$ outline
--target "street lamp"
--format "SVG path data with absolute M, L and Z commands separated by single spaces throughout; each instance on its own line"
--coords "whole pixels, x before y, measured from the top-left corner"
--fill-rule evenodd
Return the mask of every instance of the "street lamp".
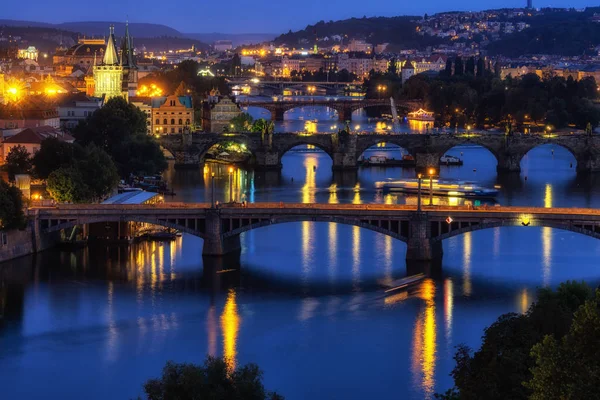
M 230 203 L 233 203 L 233 198 L 232 185 L 232 181 L 233 167 L 230 167 L 229 170 L 229 185 L 230 199 Z
M 470 137 L 470 133 L 471 127 L 470 125 L 467 125 L 467 137 Z
M 418 191 L 417 208 L 417 212 L 421 212 L 421 194 L 422 176 L 424 176 L 420 173 L 417 175 L 418 179 Z
M 551 126 L 549 125 L 546 126 L 547 137 L 549 138 L 550 136 Z
M 211 195 L 211 208 L 214 208 L 215 206 L 215 175 L 214 171 L 211 175 L 212 184 Z
M 433 205 L 433 201 L 432 197 L 433 195 L 433 184 L 432 184 L 435 173 L 436 172 L 434 168 L 430 168 L 428 169 L 429 183 L 429 204 L 430 206 Z

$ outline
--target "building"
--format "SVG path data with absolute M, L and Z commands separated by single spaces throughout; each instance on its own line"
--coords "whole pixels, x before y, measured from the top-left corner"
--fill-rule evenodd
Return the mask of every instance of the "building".
M 401 80 L 403 85 L 408 79 L 414 75 L 415 75 L 415 69 L 412 63 L 408 61 L 406 61 L 403 66 L 401 70 Z
M 134 105 L 140 109 L 146 116 L 147 133 L 150 134 L 153 132 L 152 115 L 152 99 L 149 97 L 135 96 L 137 97 L 129 97 L 130 104 Z
M 370 53 L 372 48 L 372 44 L 368 43 L 364 40 L 362 40 L 352 39 L 348 45 L 347 50 L 350 52 L 359 52 Z
M 152 115 L 152 120 L 151 129 L 154 134 L 166 134 L 183 133 L 191 130 L 194 116 L 194 111 L 191 96 L 181 96 L 171 95 L 171 96 L 155 98 L 151 99 Z
M 91 115 L 102 106 L 102 98 L 89 97 L 82 93 L 74 95 L 66 96 L 60 99 L 57 110 L 59 115 L 60 123 L 61 128 L 70 130 L 76 127 L 80 121 L 84 120 Z
M 233 47 L 232 41 L 228 40 L 217 40 L 219 41 L 215 41 L 213 46 L 216 52 L 225 52 L 234 48 Z
M 138 77 L 138 70 L 133 52 L 133 46 L 127 23 L 125 36 L 122 43 L 120 57 L 118 56 L 115 36 L 114 35 L 114 26 L 110 26 L 110 33 L 102 61 L 100 65 L 96 65 L 96 57 L 94 57 L 93 66 L 94 92 L 94 97 L 103 97 L 107 100 L 113 97 L 123 97 L 127 99 L 130 96 L 135 96 L 137 91 Z
M 50 137 L 54 137 L 69 143 L 73 143 L 75 138 L 54 128 L 49 126 L 43 126 L 41 127 L 24 129 L 14 135 L 3 138 L 1 145 L 0 158 L 0 164 L 4 163 L 5 158 L 14 147 L 21 146 L 25 148 L 28 152 L 32 156 L 39 151 L 42 141 Z
M 39 53 L 37 49 L 33 46 L 30 46 L 26 49 L 19 49 L 18 52 L 18 57 L 24 59 L 28 59 L 32 60 L 37 61 Z
M 56 106 L 47 103 L 34 100 L 30 97 L 17 103 L 12 103 L 0 108 L 0 130 L 5 129 L 18 129 L 33 128 L 43 126 L 50 126 L 57 129 L 60 127 L 60 120 Z
M 118 59 L 114 34 L 114 26 L 110 25 L 110 32 L 101 65 L 96 65 L 96 57 L 94 56 L 93 72 L 95 85 L 94 92 L 94 97 L 105 97 L 105 101 L 113 97 L 118 97 L 123 95 L 122 86 L 123 88 L 123 68 Z
M 58 49 L 56 53 L 53 57 L 53 64 L 55 65 L 72 66 L 77 65 L 86 69 L 92 66 L 95 57 L 97 56 L 103 59 L 106 45 L 105 39 L 86 39 L 84 38 L 79 40 L 77 44 L 66 50 Z
M 237 104 L 228 97 L 226 96 L 219 99 L 217 103 L 212 105 L 207 104 L 203 114 L 203 129 L 208 132 L 219 133 L 223 132 L 230 123 L 231 120 L 241 114 L 241 111 Z
M 127 96 L 136 96 L 138 85 L 138 67 L 134 55 L 133 41 L 129 33 L 128 23 L 126 23 L 125 32 L 125 36 L 123 39 L 121 47 L 121 63 L 123 71 L 122 88 L 123 93 L 127 93 Z

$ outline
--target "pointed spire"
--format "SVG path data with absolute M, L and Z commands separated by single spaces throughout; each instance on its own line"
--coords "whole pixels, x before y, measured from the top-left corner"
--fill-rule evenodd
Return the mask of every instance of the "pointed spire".
M 133 42 L 129 32 L 128 22 L 127 20 L 125 28 L 125 36 L 124 36 L 121 48 L 122 48 L 122 60 L 124 65 L 132 68 L 136 67 L 134 59 L 133 50 Z
M 106 50 L 104 54 L 103 63 L 105 65 L 118 65 L 118 60 L 115 43 L 114 32 L 114 27 L 112 24 L 109 29 L 110 33 L 107 43 Z
M 97 51 L 94 51 L 94 55 L 93 64 L 94 68 L 97 64 Z

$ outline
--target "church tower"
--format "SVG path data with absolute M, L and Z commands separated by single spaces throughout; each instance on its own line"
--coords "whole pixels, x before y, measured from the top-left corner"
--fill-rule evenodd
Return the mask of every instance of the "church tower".
M 127 94 L 129 97 L 136 96 L 138 85 L 138 68 L 135 60 L 133 42 L 129 32 L 128 23 L 126 23 L 125 32 L 125 36 L 123 39 L 121 47 L 121 62 L 123 70 L 122 92 Z
M 110 33 L 101 65 L 93 65 L 93 73 L 95 85 L 94 90 L 94 97 L 100 97 L 105 96 L 105 101 L 111 98 L 124 95 L 122 88 L 123 84 L 123 67 L 119 62 L 116 49 L 116 43 L 114 35 L 114 26 L 110 25 Z M 125 98 L 127 93 L 125 92 Z

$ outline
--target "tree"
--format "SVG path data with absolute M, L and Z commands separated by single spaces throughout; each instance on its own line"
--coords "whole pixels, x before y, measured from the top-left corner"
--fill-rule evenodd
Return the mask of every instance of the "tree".
M 393 76 L 394 76 L 398 75 L 397 70 L 396 59 L 394 58 L 392 58 L 389 62 L 387 73 Z
M 596 290 L 595 298 L 587 301 L 576 311 L 568 333 L 561 339 L 549 335 L 545 336 L 542 342 L 535 345 L 530 352 L 535 359 L 535 365 L 531 370 L 533 377 L 524 385 L 533 391 L 529 399 L 536 400 L 587 399 L 599 399 L 598 388 L 600 381 L 600 343 L 598 339 L 600 335 L 600 291 Z
M 459 346 L 454 358 L 457 363 L 451 374 L 456 386 L 449 394 L 458 392 L 458 398 L 467 400 L 474 399 L 527 399 L 532 393 L 531 388 L 521 384 L 532 379 L 531 367 L 534 367 L 534 359 L 531 355 L 531 348 L 547 335 L 560 339 L 568 333 L 573 317 L 573 313 L 588 300 L 592 298 L 593 294 L 589 287 L 583 283 L 567 282 L 560 285 L 556 291 L 546 288 L 538 290 L 538 299 L 524 315 L 511 313 L 500 316 L 498 320 L 485 330 L 481 347 L 474 354 L 467 346 Z M 449 399 L 454 397 L 438 396 Z
M 235 132 L 247 132 L 251 130 L 252 125 L 253 121 L 253 117 L 248 113 L 241 113 L 230 120 L 230 126 L 226 127 L 228 131 Z
M 22 192 L 18 188 L 0 180 L 0 230 L 15 229 L 22 229 L 25 225 L 25 220 L 23 210 Z
M 119 181 L 119 177 L 117 169 L 110 156 L 103 150 L 93 145 L 89 145 L 85 150 L 82 158 L 76 162 L 75 167 L 79 172 L 87 187 L 84 191 L 89 194 L 92 200 L 100 199 L 111 193 L 115 188 Z
M 83 121 L 75 128 L 74 133 L 78 143 L 84 146 L 93 144 L 107 152 L 112 158 L 121 177 L 127 177 L 131 174 L 152 174 L 159 173 L 165 169 L 167 165 L 165 158 L 158 144 L 153 137 L 147 134 L 146 115 L 135 106 L 129 104 L 121 97 L 111 98 L 102 108 L 93 113 L 92 116 Z
M 207 399 L 232 400 L 283 400 L 283 397 L 275 393 L 266 391 L 262 382 L 262 371 L 254 364 L 249 364 L 236 368 L 233 372 L 229 369 L 226 361 L 222 358 L 216 358 L 208 356 L 203 365 L 167 362 L 159 379 L 150 379 L 144 385 L 144 390 L 149 400 L 158 400 L 173 399 L 184 400 Z
M 455 62 L 454 75 L 458 76 L 462 76 L 464 73 L 464 69 L 463 62 L 460 56 L 458 56 L 455 58 Z
M 450 58 L 448 58 L 446 62 L 445 71 L 445 76 L 448 77 L 452 76 L 452 62 Z
M 62 167 L 56 170 L 49 175 L 46 188 L 50 195 L 56 202 L 63 203 L 81 203 L 88 202 L 92 196 L 87 185 L 84 180 L 81 173 L 74 167 L 70 166 L 71 167 Z
M 484 62 L 483 58 L 479 57 L 477 61 L 477 64 L 476 69 L 477 67 L 476 75 L 479 77 L 483 77 L 484 75 L 485 69 Z
M 9 152 L 6 156 L 6 166 L 9 177 L 10 180 L 14 180 L 16 174 L 29 174 L 31 171 L 31 157 L 25 146 L 18 145 L 11 148 Z
M 41 179 L 47 179 L 51 172 L 52 172 L 61 167 L 72 165 L 77 157 L 76 153 L 81 153 L 82 150 L 79 146 L 65 142 L 53 137 L 50 137 L 42 141 L 40 149 L 33 157 L 32 161 L 35 176 Z
M 467 61 L 465 67 L 465 74 L 468 75 L 474 76 L 475 74 L 475 61 L 474 57 L 470 57 Z

